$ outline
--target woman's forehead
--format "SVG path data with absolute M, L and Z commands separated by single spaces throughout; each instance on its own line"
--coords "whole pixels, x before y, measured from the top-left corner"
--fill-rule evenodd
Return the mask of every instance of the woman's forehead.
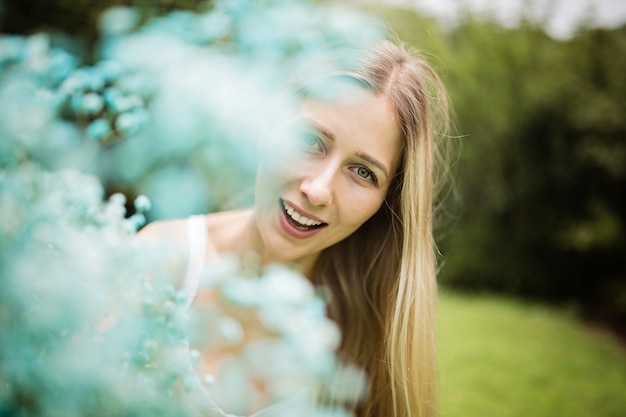
M 306 99 L 310 99 L 332 103 L 333 102 L 339 102 L 347 100 L 351 100 L 363 93 L 371 90 L 369 84 L 364 80 L 356 75 L 346 73 L 344 74 L 336 74 L 332 76 L 325 76 L 313 80 L 309 80 L 306 85 L 300 91 L 300 96 Z

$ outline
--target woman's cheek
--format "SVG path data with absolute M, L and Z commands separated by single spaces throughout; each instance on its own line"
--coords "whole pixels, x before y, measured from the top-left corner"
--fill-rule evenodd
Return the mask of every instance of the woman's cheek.
M 357 186 L 361 189 L 356 189 L 349 195 L 347 200 L 349 203 L 350 207 L 347 211 L 351 212 L 353 217 L 361 224 L 366 221 L 378 211 L 383 203 L 385 195 L 384 190 L 367 188 Z

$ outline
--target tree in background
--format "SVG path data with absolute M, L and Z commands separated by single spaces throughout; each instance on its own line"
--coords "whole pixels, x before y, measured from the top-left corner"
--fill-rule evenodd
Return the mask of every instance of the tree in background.
M 144 0 L 57 0 L 53 1 L 41 0 L 21 0 L 2 3 L 3 8 L 0 22 L 0 27 L 4 33 L 29 34 L 35 31 L 60 32 L 81 38 L 85 41 L 92 42 L 98 37 L 97 23 L 99 15 L 108 8 L 115 6 L 127 6 L 136 7 L 141 10 L 145 18 L 166 13 L 173 10 L 199 10 L 207 7 L 212 2 L 204 0 L 160 0 L 156 1 Z
M 574 39 L 566 41 L 553 40 L 540 29 L 528 23 L 514 29 L 505 29 L 491 22 L 468 18 L 454 29 L 443 33 L 432 21 L 403 10 L 385 10 L 385 14 L 401 38 L 431 52 L 440 61 L 455 111 L 462 149 L 455 175 L 461 208 L 452 210 L 458 214 L 441 239 L 444 264 L 440 278 L 445 286 L 474 291 L 494 291 L 558 302 L 576 301 L 587 317 L 609 323 L 626 335 L 626 192 L 626 55 L 626 29 L 581 29 Z

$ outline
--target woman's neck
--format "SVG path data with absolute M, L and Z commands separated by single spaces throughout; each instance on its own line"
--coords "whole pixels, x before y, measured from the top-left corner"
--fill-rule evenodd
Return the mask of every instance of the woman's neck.
M 208 218 L 209 238 L 213 243 L 217 253 L 231 253 L 235 255 L 241 260 L 244 267 L 251 273 L 260 273 L 263 268 L 269 264 L 278 263 L 288 266 L 310 278 L 315 261 L 313 257 L 297 260 L 290 260 L 285 257 L 280 257 L 268 250 L 259 232 L 253 209 L 221 212 L 210 214 Z

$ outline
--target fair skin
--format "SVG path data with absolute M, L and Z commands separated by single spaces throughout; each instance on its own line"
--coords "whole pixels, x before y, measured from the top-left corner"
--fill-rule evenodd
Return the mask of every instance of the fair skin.
M 400 161 L 401 137 L 395 111 L 387 97 L 376 96 L 361 87 L 346 95 L 351 98 L 331 102 L 307 100 L 301 106 L 299 118 L 307 133 L 298 135 L 298 142 L 291 137 L 288 144 L 271 139 L 262 144 L 264 151 L 257 174 L 255 206 L 248 210 L 213 213 L 206 216 L 208 240 L 207 261 L 215 259 L 222 253 L 233 253 L 241 257 L 250 252 L 257 254 L 261 264 L 280 263 L 292 266 L 308 276 L 321 251 L 351 235 L 380 208 Z M 140 238 L 144 240 L 170 239 L 180 245 L 188 245 L 186 219 L 154 222 L 140 232 Z M 261 327 L 256 321 L 229 309 L 230 313 L 244 323 L 247 338 L 254 338 Z M 203 352 L 202 372 L 213 373 L 220 367 L 215 362 L 215 352 Z M 217 302 L 211 292 L 201 288 L 194 301 L 194 305 L 208 305 Z M 184 276 L 185 265 L 178 265 L 173 274 Z M 263 400 L 257 399 L 251 409 L 256 410 L 264 405 Z M 255 388 L 259 397 L 263 397 L 263 386 Z
M 354 232 L 380 208 L 400 160 L 401 138 L 396 115 L 389 99 L 384 96 L 377 96 L 359 87 L 351 96 L 331 103 L 311 100 L 305 101 L 301 108 L 300 117 L 308 129 L 298 146 L 285 151 L 284 144 L 270 142 L 257 172 L 256 197 L 254 208 L 247 210 L 207 214 L 209 242 L 207 260 L 214 259 L 220 253 L 233 253 L 240 255 L 250 252 L 259 254 L 262 264 L 279 263 L 292 265 L 307 275 L 322 250 L 342 240 Z M 154 223 L 141 232 L 145 238 L 168 237 L 186 243 L 186 228 L 183 220 Z M 308 227 L 299 224 L 293 219 L 299 217 L 294 212 L 316 223 Z M 280 150 L 279 157 L 272 158 L 272 145 Z
M 349 100 L 344 99 L 331 104 L 315 101 L 305 101 L 301 111 L 301 118 L 308 128 L 299 150 L 295 151 L 291 158 L 282 157 L 278 160 L 262 160 L 257 177 L 257 198 L 254 212 L 259 238 L 257 247 L 265 260 L 299 264 L 306 275 L 322 250 L 344 239 L 356 230 L 378 210 L 383 202 L 400 159 L 401 137 L 397 126 L 395 113 L 387 97 L 378 97 L 360 88 L 358 92 Z M 293 221 L 294 217 L 302 223 L 309 219 L 323 224 L 312 229 L 301 227 Z M 297 213 L 305 218 L 298 219 Z

